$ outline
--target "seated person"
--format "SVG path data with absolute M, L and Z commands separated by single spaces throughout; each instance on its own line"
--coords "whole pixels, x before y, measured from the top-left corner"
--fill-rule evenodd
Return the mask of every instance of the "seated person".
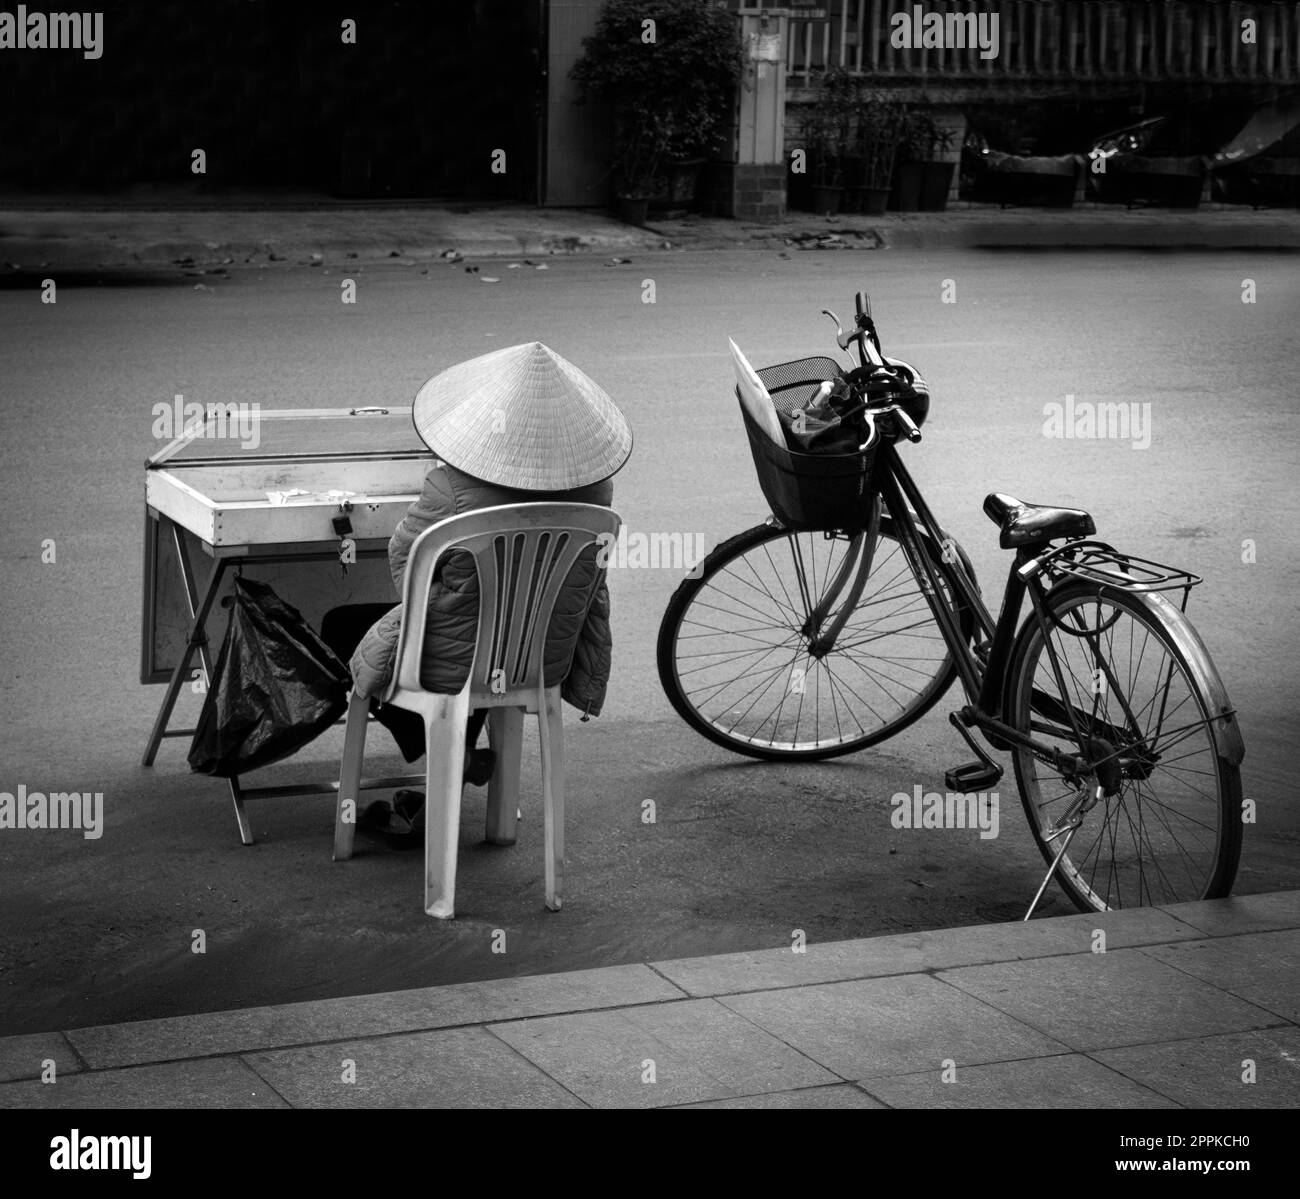
M 516 503 L 551 501 L 612 505 L 612 476 L 630 457 L 632 438 L 626 419 L 605 392 L 580 370 L 538 341 L 490 353 L 450 368 L 427 382 L 415 397 L 413 416 L 418 434 L 437 457 L 421 491 L 389 543 L 390 570 L 400 598 L 411 545 L 430 524 L 476 509 Z M 596 574 L 599 546 L 591 546 L 578 559 L 557 601 L 544 655 L 548 685 L 572 650 L 572 661 L 560 694 L 587 717 L 601 712 L 611 664 L 610 603 L 603 576 L 589 604 L 585 594 Z M 464 686 L 474 657 L 478 618 L 478 582 L 472 555 L 462 550 L 445 556 L 431 586 L 420 681 L 430 691 L 455 694 Z M 359 605 L 327 613 L 322 637 L 350 666 L 357 692 L 377 698 L 391 679 L 401 616 L 400 606 Z M 422 717 L 372 699 L 371 710 L 392 733 L 406 761 L 416 761 L 426 750 Z M 419 831 L 420 793 L 399 791 L 390 810 L 382 801 L 367 808 L 361 823 L 398 832 Z M 494 764 L 492 751 L 475 748 L 488 711 L 476 710 L 467 727 L 466 781 L 481 785 L 489 781 Z

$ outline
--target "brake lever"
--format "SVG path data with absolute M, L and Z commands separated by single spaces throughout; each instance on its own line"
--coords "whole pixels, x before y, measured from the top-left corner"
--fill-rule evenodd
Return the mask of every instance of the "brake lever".
M 856 338 L 857 334 L 846 335 L 838 317 L 833 311 L 823 308 L 822 313 L 831 319 L 836 326 L 837 333 L 836 336 L 837 344 L 842 351 L 846 351 Z

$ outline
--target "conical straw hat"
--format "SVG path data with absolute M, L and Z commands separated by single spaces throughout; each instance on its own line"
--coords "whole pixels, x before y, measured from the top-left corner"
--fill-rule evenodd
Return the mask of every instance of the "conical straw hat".
M 582 371 L 538 341 L 495 351 L 449 368 L 425 383 L 416 396 L 412 415 L 418 435 L 431 450 L 449 464 L 481 480 L 506 487 L 542 491 L 561 491 L 586 486 L 612 476 L 630 457 L 633 436 L 625 417 L 606 393 Z

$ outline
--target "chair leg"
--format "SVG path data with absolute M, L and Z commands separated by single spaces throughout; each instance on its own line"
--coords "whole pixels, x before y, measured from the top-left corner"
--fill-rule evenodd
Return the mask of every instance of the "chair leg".
M 359 786 L 361 777 L 368 720 L 369 699 L 353 691 L 349 700 L 337 800 L 333 857 L 334 862 L 348 860 L 352 856 L 356 824 L 359 814 Z
M 442 919 L 453 918 L 465 747 L 465 725 L 468 713 L 468 694 L 463 691 L 455 696 L 440 696 L 441 703 L 432 715 L 426 715 L 427 778 L 425 808 L 425 910 L 428 915 Z
M 543 787 L 546 906 L 553 911 L 560 910 L 564 851 L 565 777 L 562 713 L 559 687 L 546 689 L 538 711 Z
M 489 784 L 485 835 L 488 842 L 500 845 L 516 844 L 521 767 L 523 723 L 524 713 L 520 707 L 493 707 L 489 715 L 489 739 L 496 756 L 494 772 Z

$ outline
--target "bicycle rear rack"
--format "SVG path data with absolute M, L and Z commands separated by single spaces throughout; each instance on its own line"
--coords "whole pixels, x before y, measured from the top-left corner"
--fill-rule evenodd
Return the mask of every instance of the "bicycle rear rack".
M 1040 568 L 1053 574 L 1065 575 L 1131 592 L 1146 592 L 1183 590 L 1182 607 L 1185 607 L 1190 589 L 1203 581 L 1201 576 L 1139 557 L 1122 553 L 1106 543 L 1098 541 L 1072 541 L 1050 550 L 1037 561 Z

